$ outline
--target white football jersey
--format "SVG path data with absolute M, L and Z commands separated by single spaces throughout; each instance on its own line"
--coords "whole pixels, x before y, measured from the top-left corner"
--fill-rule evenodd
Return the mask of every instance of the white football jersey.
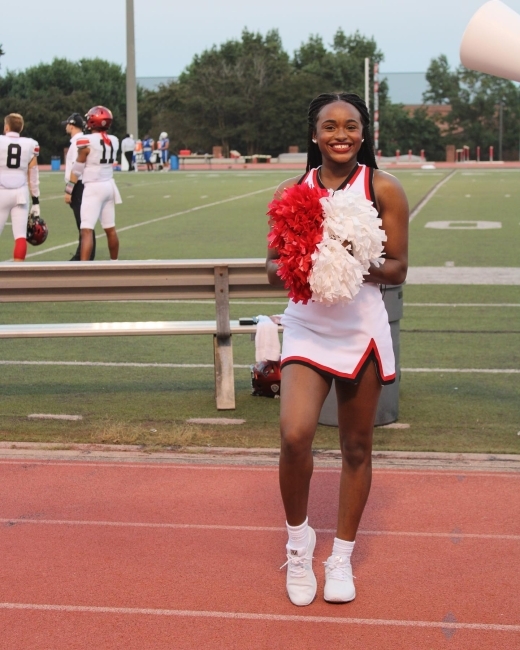
M 28 183 L 28 166 L 33 157 L 39 155 L 39 144 L 33 139 L 19 136 L 21 135 L 12 131 L 4 135 L 0 135 L 0 188 L 5 189 L 17 189 L 22 187 Z
M 113 178 L 113 164 L 116 160 L 119 147 L 119 142 L 117 137 L 103 132 L 99 132 L 80 136 L 76 142 L 78 151 L 85 147 L 89 147 L 90 151 L 87 157 L 86 164 L 82 177 L 83 183 L 105 181 Z

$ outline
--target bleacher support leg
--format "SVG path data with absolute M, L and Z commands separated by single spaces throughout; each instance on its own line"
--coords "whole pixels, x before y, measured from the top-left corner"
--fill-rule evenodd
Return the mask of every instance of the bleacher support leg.
M 232 340 L 230 330 L 229 301 L 229 277 L 228 266 L 217 266 L 215 270 L 215 289 L 216 311 L 217 333 L 214 337 L 214 356 L 216 399 L 217 410 L 235 410 L 234 372 L 233 361 Z

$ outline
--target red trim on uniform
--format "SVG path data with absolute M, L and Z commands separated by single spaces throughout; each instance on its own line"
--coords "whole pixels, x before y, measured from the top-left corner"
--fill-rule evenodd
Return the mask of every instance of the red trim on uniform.
M 377 362 L 379 374 L 383 382 L 390 382 L 394 380 L 396 376 L 396 373 L 386 376 L 383 373 L 383 368 L 380 355 L 374 339 L 371 340 L 366 350 L 361 359 L 352 373 L 342 373 L 336 370 L 323 365 L 304 357 L 295 356 L 284 358 L 281 363 L 281 367 L 282 367 L 289 362 L 301 362 L 315 367 L 334 376 L 341 377 L 347 379 L 355 379 L 371 353 L 374 353 Z
M 40 151 L 40 147 L 39 146 L 35 146 L 34 149 L 34 155 L 39 155 Z
M 365 176 L 364 180 L 365 192 L 365 198 L 370 201 L 372 201 L 372 199 L 370 189 L 370 174 L 368 168 L 365 168 Z
M 361 172 L 361 171 L 365 166 L 361 164 L 358 163 L 358 166 L 353 175 L 349 180 L 348 178 L 348 186 L 352 186 L 358 177 Z
M 82 138 L 84 139 L 78 139 L 76 144 L 78 148 L 79 147 L 89 146 L 90 142 L 89 139 Z

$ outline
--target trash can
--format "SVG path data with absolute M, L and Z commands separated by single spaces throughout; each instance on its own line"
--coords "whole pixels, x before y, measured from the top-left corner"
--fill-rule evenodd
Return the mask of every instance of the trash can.
M 395 357 L 396 377 L 395 383 L 383 386 L 377 408 L 375 425 L 378 426 L 395 422 L 398 418 L 400 371 L 400 320 L 403 314 L 403 285 L 386 286 L 383 296 L 384 302 L 388 315 L 391 332 L 393 348 Z M 323 405 L 318 423 L 329 426 L 338 426 L 337 403 L 334 380 L 330 391 Z
M 51 171 L 60 171 L 61 160 L 59 156 L 52 156 L 51 159 Z
M 174 171 L 179 169 L 179 160 L 178 156 L 174 155 L 171 155 L 169 160 L 170 166 L 170 171 Z

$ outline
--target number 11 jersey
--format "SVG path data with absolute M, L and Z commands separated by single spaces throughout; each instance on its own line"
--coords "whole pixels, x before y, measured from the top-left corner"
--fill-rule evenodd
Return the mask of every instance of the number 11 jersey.
M 80 136 L 77 141 L 78 150 L 88 147 L 90 151 L 86 160 L 86 165 L 82 177 L 82 183 L 106 181 L 113 179 L 113 163 L 115 162 L 119 147 L 119 142 L 117 137 L 103 132 L 98 132 Z

